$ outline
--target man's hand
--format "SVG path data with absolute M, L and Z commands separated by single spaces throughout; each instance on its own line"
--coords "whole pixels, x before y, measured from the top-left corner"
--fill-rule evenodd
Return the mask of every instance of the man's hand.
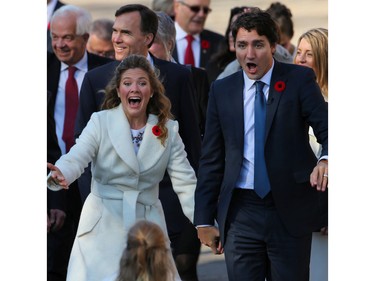
M 310 176 L 310 182 L 312 187 L 316 187 L 317 190 L 320 191 L 324 192 L 326 190 L 328 183 L 328 160 L 321 160 L 313 170 Z
M 47 233 L 49 233 L 50 232 L 51 224 L 48 213 L 47 211 Z
M 207 226 L 203 227 L 197 227 L 198 235 L 199 240 L 200 239 L 201 243 L 211 248 L 212 252 L 215 254 L 222 254 L 224 251 L 219 238 L 220 236 L 219 231 L 216 227 L 212 226 Z
M 324 227 L 323 226 L 320 230 L 321 235 L 328 235 L 328 226 Z
M 57 209 L 51 209 L 49 213 L 49 217 L 47 214 L 47 233 L 52 232 L 54 232 L 60 230 L 64 224 L 66 216 L 65 212 L 61 210 Z

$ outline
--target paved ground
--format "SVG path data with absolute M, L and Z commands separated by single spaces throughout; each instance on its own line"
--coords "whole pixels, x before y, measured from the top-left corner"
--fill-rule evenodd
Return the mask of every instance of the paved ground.
M 199 281 L 228 281 L 225 262 L 224 259 L 224 255 L 214 255 L 208 247 L 202 246 L 201 252 L 198 264 L 198 269 L 197 267 Z

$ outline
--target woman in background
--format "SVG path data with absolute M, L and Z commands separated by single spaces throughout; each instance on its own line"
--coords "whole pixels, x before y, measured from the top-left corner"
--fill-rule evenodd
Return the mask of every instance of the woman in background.
M 296 55 L 294 59 L 294 63 L 307 66 L 313 69 L 317 77 L 317 81 L 322 91 L 323 96 L 327 102 L 328 100 L 328 30 L 325 28 L 315 28 L 309 30 L 301 35 L 298 40 L 297 49 Z
M 328 30 L 324 28 L 315 28 L 309 30 L 301 35 L 298 41 L 296 55 L 293 63 L 312 68 L 316 75 L 316 80 L 321 89 L 324 98 L 328 103 Z M 328 226 L 313 233 L 312 240 L 311 258 L 310 265 L 310 281 L 328 281 Z M 321 146 L 317 141 L 311 128 L 310 129 L 310 144 L 314 152 L 317 156 L 320 155 Z
M 231 62 L 236 59 L 235 49 L 233 39 L 231 32 L 231 26 L 234 21 L 238 18 L 238 16 L 249 9 L 247 6 L 243 6 L 239 7 L 235 7 L 231 9 L 230 14 L 229 21 L 225 32 L 225 36 L 223 40 L 219 44 L 217 51 L 211 58 L 206 70 L 208 75 L 209 83 L 210 83 L 216 79 L 220 73 L 222 73 L 227 65 Z
M 266 10 L 271 16 L 278 25 L 280 29 L 280 40 L 279 44 L 289 51 L 293 58 L 296 53 L 296 47 L 291 41 L 294 35 L 294 27 L 291 10 L 285 5 L 279 2 L 273 2 Z

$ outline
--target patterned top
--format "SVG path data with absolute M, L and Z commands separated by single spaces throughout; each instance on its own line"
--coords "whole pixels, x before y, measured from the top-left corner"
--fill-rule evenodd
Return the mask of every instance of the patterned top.
M 132 137 L 132 141 L 134 146 L 135 152 L 137 155 L 140 146 L 143 139 L 143 136 L 145 129 L 146 126 L 144 126 L 144 127 L 138 130 L 131 129 Z

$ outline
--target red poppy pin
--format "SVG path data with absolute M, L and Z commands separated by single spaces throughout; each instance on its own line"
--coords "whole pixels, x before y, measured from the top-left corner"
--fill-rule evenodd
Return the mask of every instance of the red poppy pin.
M 205 40 L 203 40 L 202 39 L 201 44 L 202 49 L 206 49 L 210 48 L 210 44 L 209 41 Z
M 281 81 L 277 81 L 274 86 L 274 89 L 279 92 L 281 92 L 285 90 L 286 86 L 285 82 Z
M 159 136 L 161 135 L 161 128 L 160 130 L 159 126 L 155 125 L 154 127 L 153 125 L 152 131 L 154 135 L 158 137 Z

